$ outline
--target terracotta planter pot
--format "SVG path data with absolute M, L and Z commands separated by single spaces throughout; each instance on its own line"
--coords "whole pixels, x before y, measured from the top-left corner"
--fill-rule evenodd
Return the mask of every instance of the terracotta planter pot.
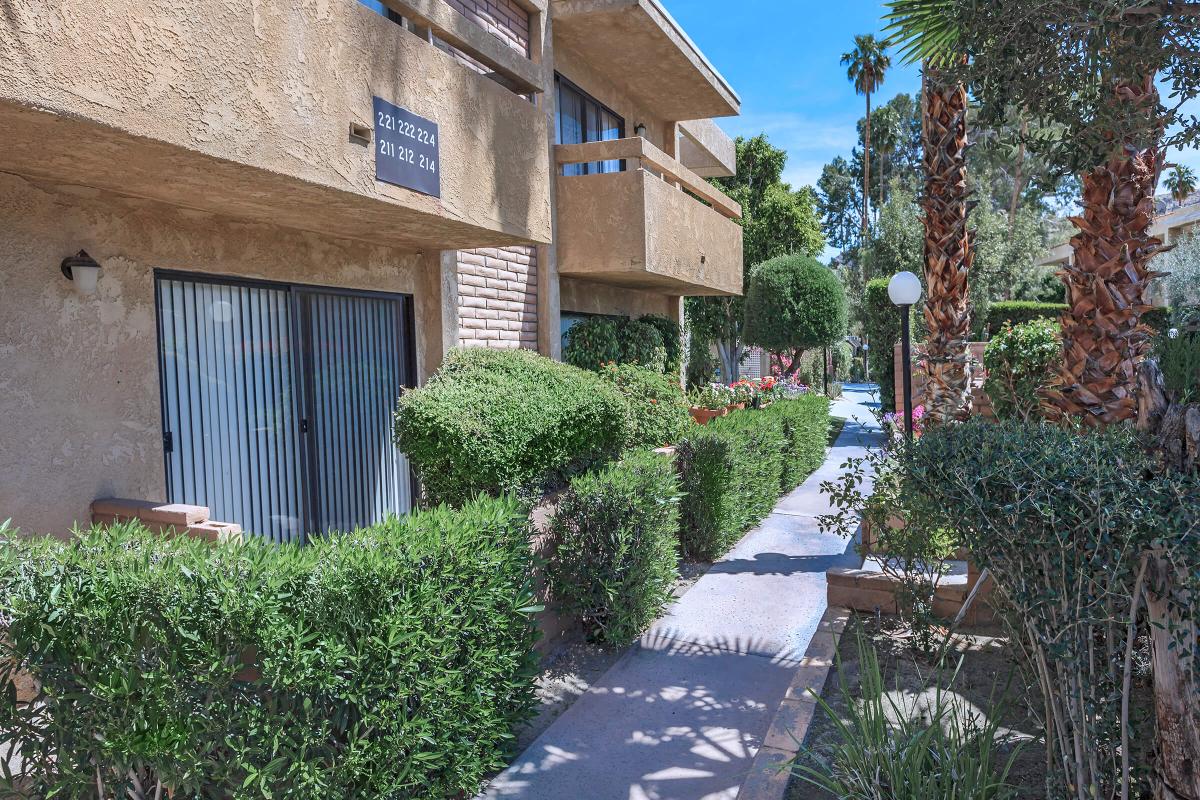
M 730 404 L 727 408 L 728 411 L 740 410 L 744 410 L 746 406 L 745 402 L 739 403 Z
M 724 416 L 728 413 L 728 409 L 710 409 L 699 407 L 693 407 L 688 410 L 697 424 L 704 425 L 713 419 L 719 417 Z

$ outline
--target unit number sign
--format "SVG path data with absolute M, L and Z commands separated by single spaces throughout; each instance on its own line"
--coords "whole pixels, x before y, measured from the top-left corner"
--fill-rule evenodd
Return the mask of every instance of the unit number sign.
M 373 97 L 375 124 L 374 142 L 377 180 L 404 187 L 436 197 L 440 197 L 439 137 L 437 124 L 377 97 Z

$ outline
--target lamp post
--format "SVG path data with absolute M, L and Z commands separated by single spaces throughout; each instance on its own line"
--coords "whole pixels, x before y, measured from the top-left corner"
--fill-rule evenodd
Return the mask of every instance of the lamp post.
M 864 342 L 862 346 L 863 374 L 867 383 L 870 383 L 869 358 L 869 354 L 870 348 L 869 343 Z
M 902 322 L 902 359 L 905 424 L 905 434 L 907 441 L 911 443 L 913 434 L 912 380 L 910 338 L 910 309 L 920 298 L 922 290 L 919 278 L 911 272 L 906 271 L 895 274 L 890 280 L 888 287 L 889 298 L 900 310 Z

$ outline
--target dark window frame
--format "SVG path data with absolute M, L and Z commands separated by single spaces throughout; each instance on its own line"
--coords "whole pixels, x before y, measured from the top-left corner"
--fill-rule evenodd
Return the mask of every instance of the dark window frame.
M 555 100 L 556 104 L 555 125 L 555 144 L 575 144 L 562 141 L 563 117 L 562 89 L 565 88 L 579 96 L 584 117 L 580 124 L 583 141 L 577 143 L 589 143 L 612 139 L 588 139 L 588 129 L 586 118 L 589 112 L 594 112 L 598 120 L 602 112 L 608 114 L 618 122 L 618 139 L 626 138 L 626 121 L 624 117 L 560 73 L 555 72 Z M 562 174 L 587 175 L 626 171 L 625 159 L 615 160 L 616 168 L 605 168 L 605 164 L 613 164 L 614 161 L 592 162 L 577 164 L 564 164 Z M 567 169 L 572 168 L 577 171 Z

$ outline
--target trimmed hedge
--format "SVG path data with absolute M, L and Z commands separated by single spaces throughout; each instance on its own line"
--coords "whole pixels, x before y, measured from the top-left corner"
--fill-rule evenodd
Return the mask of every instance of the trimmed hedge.
M 422 484 L 427 502 L 460 505 L 479 493 L 497 495 L 516 488 L 536 487 L 543 482 L 578 472 L 617 455 L 627 438 L 627 404 L 611 383 L 590 372 L 552 361 L 527 350 L 455 349 L 425 387 L 405 392 L 398 404 L 395 429 L 397 446 L 408 456 Z
M 677 465 L 684 497 L 681 508 L 681 543 L 685 557 L 709 562 L 727 551 L 742 535 L 771 512 L 786 482 L 795 486 L 823 460 L 828 424 L 828 398 L 810 394 L 796 400 L 777 401 L 766 409 L 735 412 L 697 428 L 683 438 L 677 446 Z M 816 458 L 816 440 L 820 440 L 820 458 Z
M 785 443 L 785 455 L 781 477 L 781 490 L 786 493 L 797 487 L 823 463 L 828 441 L 830 416 L 828 399 L 813 394 L 794 400 L 777 401 L 759 412 L 769 418 L 777 418 L 782 426 Z
M 6 685 L 15 661 L 42 684 L 36 703 L 0 703 L 0 741 L 22 743 L 19 775 L 31 796 L 94 797 L 99 777 L 106 797 L 153 796 L 161 780 L 165 796 L 205 798 L 443 798 L 475 795 L 484 777 L 504 765 L 514 726 L 532 711 L 535 673 L 532 568 L 524 508 L 511 498 L 474 501 L 457 512 L 443 507 L 354 532 L 317 538 L 310 546 L 275 545 L 259 540 L 214 546 L 183 537 L 168 539 L 131 524 L 88 530 L 71 541 L 19 538 L 0 551 L 0 615 L 9 623 L 0 651 L 0 678 Z
M 603 368 L 599 375 L 619 390 L 626 401 L 628 413 L 624 445 L 630 449 L 643 447 L 656 448 L 675 443 L 693 423 L 686 400 L 678 381 L 650 369 L 634 365 L 620 365 L 610 364 Z
M 901 319 L 896 307 L 891 303 L 888 293 L 889 278 L 870 279 L 864 287 L 863 308 L 864 329 L 869 342 L 868 360 L 870 371 L 868 378 L 879 385 L 882 409 L 889 410 L 896 407 L 894 382 L 895 366 L 894 348 L 901 335 Z
M 592 639 L 614 644 L 627 644 L 653 620 L 670 597 L 672 584 L 677 577 L 680 491 L 672 459 L 643 450 L 598 471 L 575 478 L 561 498 L 550 528 L 553 553 L 546 568 L 551 593 L 568 613 L 577 615 Z
M 995 336 L 1007 322 L 1017 325 L 1037 319 L 1047 319 L 1057 321 L 1061 315 L 1068 310 L 1068 305 L 1064 303 L 1046 303 L 1027 301 L 998 301 L 991 304 L 988 310 L 987 321 L 987 331 L 990 336 Z

